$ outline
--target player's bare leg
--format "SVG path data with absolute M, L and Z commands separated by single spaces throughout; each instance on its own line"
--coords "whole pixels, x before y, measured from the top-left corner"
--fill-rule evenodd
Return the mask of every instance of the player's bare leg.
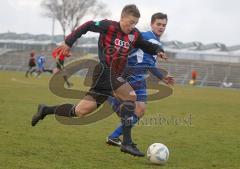
M 89 95 L 86 95 L 83 100 L 80 101 L 75 108 L 75 113 L 77 117 L 83 117 L 88 114 L 96 110 L 97 108 L 97 104 L 95 100 L 94 98 L 93 100 L 93 97 Z
M 142 118 L 144 115 L 146 107 L 146 103 L 144 102 L 137 101 L 135 102 L 136 106 L 135 113 L 136 114 L 138 118 Z

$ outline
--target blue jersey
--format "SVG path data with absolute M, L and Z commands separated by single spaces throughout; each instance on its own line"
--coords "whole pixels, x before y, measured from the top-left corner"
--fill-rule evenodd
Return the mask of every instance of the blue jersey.
M 45 63 L 46 61 L 45 56 L 39 55 L 41 56 L 37 56 L 36 61 L 37 59 L 37 64 L 39 69 L 44 69 Z
M 128 65 L 131 66 L 155 66 L 156 60 L 156 55 L 152 55 L 145 53 L 140 49 L 133 49 L 128 59 Z M 161 43 L 159 38 L 151 31 L 146 31 L 148 32 L 142 32 L 143 39 L 155 44 L 160 45 L 158 46 L 162 47 L 162 43 Z
M 137 101 L 144 102 L 148 101 L 147 100 L 147 92 L 146 88 L 147 88 L 145 79 L 149 69 L 155 76 L 156 76 L 161 79 L 162 75 L 156 67 L 156 57 L 158 56 L 148 54 L 143 52 L 141 49 L 136 48 L 132 50 L 130 55 L 128 58 L 128 64 L 126 68 L 125 69 L 125 77 L 129 83 L 133 88 L 137 96 Z M 142 32 L 143 39 L 155 44 L 157 44 L 162 47 L 162 43 L 161 43 L 159 38 L 151 31 L 147 31 L 149 32 Z M 113 97 L 109 97 L 108 101 L 109 101 L 113 108 L 115 112 L 119 111 L 117 110 L 120 104 L 118 100 Z
M 134 49 L 131 53 L 128 59 L 128 64 L 126 70 L 131 70 L 132 75 L 130 81 L 140 81 L 144 80 L 146 75 L 147 75 L 148 68 L 151 68 L 156 67 L 156 55 L 152 55 L 145 53 L 140 49 Z M 148 32 L 142 32 L 143 39 L 155 44 L 156 44 L 162 47 L 162 43 L 161 43 L 159 38 L 151 31 L 146 31 Z

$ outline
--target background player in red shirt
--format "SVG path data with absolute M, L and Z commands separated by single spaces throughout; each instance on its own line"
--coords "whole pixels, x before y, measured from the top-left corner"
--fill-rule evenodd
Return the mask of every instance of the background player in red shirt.
M 64 68 L 64 63 L 65 57 L 70 57 L 70 53 L 69 55 L 64 55 L 57 50 L 54 50 L 52 53 L 52 55 L 56 62 L 56 67 L 53 71 L 53 73 L 56 73 L 63 70 Z M 63 77 L 68 87 L 72 87 L 73 85 L 73 84 L 69 82 L 66 75 L 63 75 Z

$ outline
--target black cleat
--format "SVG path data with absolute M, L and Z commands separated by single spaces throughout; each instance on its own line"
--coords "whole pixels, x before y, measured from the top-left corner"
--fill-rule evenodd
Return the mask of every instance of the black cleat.
M 121 139 L 117 138 L 115 138 L 107 137 L 107 141 L 105 142 L 109 145 L 116 146 L 120 147 L 118 146 L 121 146 L 122 142 Z
M 134 156 L 143 157 L 146 155 L 140 151 L 136 146 L 137 145 L 133 143 L 131 144 L 123 145 L 122 143 L 120 151 L 121 149 L 122 152 L 130 154 Z
M 32 123 L 31 121 L 32 126 L 35 126 L 38 122 L 40 120 L 44 119 L 45 115 L 46 116 L 43 112 L 43 109 L 47 106 L 43 104 L 39 104 L 37 113 L 32 117 Z

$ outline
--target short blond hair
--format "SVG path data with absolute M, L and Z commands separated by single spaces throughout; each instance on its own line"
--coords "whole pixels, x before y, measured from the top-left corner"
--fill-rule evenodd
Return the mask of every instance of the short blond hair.
M 135 4 L 131 4 L 127 5 L 123 8 L 121 13 L 121 17 L 124 17 L 129 15 L 133 16 L 137 18 L 140 18 L 140 12 Z

